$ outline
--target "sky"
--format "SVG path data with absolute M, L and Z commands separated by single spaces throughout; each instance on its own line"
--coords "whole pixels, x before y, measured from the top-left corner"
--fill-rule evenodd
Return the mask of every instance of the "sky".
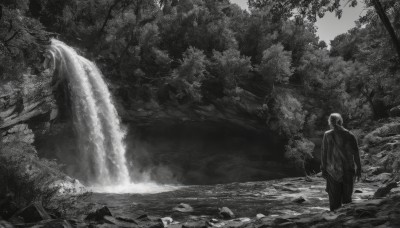
M 343 12 L 341 19 L 337 18 L 334 13 L 327 12 L 323 18 L 317 20 L 316 25 L 318 29 L 316 34 L 319 36 L 320 40 L 324 40 L 329 46 L 331 40 L 332 40 L 338 35 L 347 32 L 350 28 L 356 27 L 354 21 L 358 19 L 360 15 L 366 12 L 364 9 L 364 4 L 360 2 L 356 7 L 344 7 Z M 237 3 L 242 9 L 248 9 L 247 0 L 229 0 L 233 3 Z

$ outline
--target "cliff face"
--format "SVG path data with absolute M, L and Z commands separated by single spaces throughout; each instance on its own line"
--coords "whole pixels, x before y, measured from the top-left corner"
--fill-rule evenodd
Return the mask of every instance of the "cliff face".
M 52 86 L 54 82 L 53 77 L 54 71 L 49 68 L 39 74 L 35 75 L 28 72 L 24 74 L 21 81 L 11 81 L 4 84 L 0 85 L 0 130 L 3 142 L 22 141 L 29 143 L 34 143 L 34 133 L 42 133 L 48 131 L 50 126 L 51 121 L 55 119 L 58 114 L 58 109 Z

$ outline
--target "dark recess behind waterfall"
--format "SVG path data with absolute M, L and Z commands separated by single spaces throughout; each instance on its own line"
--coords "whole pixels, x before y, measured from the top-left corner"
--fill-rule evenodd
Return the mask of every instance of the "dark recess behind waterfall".
M 156 121 L 150 125 L 144 126 L 130 126 L 130 131 L 127 137 L 128 150 L 127 157 L 136 173 L 149 172 L 152 179 L 162 183 L 207 184 L 252 181 L 280 178 L 290 175 L 294 175 L 293 168 L 284 165 L 283 151 L 285 143 L 284 139 L 265 131 L 245 128 L 231 123 L 210 121 Z
M 126 156 L 132 177 L 136 180 L 144 180 L 142 174 L 159 183 L 202 184 L 209 184 L 266 180 L 298 175 L 293 168 L 285 162 L 283 155 L 284 146 L 286 143 L 285 139 L 267 131 L 244 128 L 230 123 L 210 121 L 189 121 L 163 120 L 140 126 L 135 123 L 125 124 L 128 128 L 128 133 L 126 137 L 127 149 Z M 71 121 L 53 125 L 53 134 L 37 135 L 35 144 L 41 156 L 56 159 L 64 165 L 64 170 L 70 175 L 82 180 L 83 176 L 76 165 L 80 158 Z

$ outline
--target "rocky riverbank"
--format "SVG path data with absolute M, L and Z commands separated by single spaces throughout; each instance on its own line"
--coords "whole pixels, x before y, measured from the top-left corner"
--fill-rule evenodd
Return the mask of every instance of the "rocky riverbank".
M 333 213 L 328 211 L 328 204 L 324 181 L 321 177 L 313 176 L 309 181 L 302 178 L 292 178 L 262 182 L 236 183 L 221 185 L 184 187 L 175 191 L 157 194 L 131 195 L 127 194 L 110 196 L 95 193 L 91 195 L 54 198 L 54 202 L 44 206 L 38 201 L 24 208 L 18 210 L 1 223 L 5 227 L 102 227 L 171 228 L 230 227 L 357 227 L 397 227 L 400 223 L 400 188 L 394 187 L 387 197 L 375 197 L 378 187 L 386 185 L 380 182 L 361 182 L 356 184 L 355 192 L 353 196 L 354 202 Z M 1 208 L 6 208 L 12 201 L 11 197 L 1 202 Z M 102 206 L 104 202 L 108 202 L 107 206 Z

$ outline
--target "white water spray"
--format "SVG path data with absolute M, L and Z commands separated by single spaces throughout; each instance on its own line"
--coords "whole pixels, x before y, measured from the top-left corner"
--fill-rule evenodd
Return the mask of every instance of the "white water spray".
M 131 182 L 125 156 L 126 148 L 124 142 L 125 132 L 121 129 L 120 119 L 113 103 L 111 95 L 100 71 L 94 63 L 81 56 L 72 48 L 60 41 L 52 39 L 50 50 L 53 60 L 53 64 L 61 77 L 67 79 L 69 87 L 71 99 L 74 126 L 77 133 L 80 153 L 80 162 L 79 166 L 82 173 L 94 192 L 107 193 L 155 193 L 174 190 L 179 187 L 176 186 L 159 185 L 153 182 L 135 183 Z
M 74 126 L 78 135 L 79 146 L 81 157 L 81 162 L 80 167 L 84 172 L 87 180 L 90 184 L 103 186 L 116 185 L 129 185 L 130 179 L 125 157 L 125 146 L 123 140 L 126 133 L 121 129 L 120 120 L 112 101 L 111 95 L 100 71 L 95 64 L 83 57 L 77 54 L 75 50 L 60 41 L 53 39 L 50 51 L 57 65 L 57 69 L 61 76 L 67 79 L 69 83 L 71 98 Z

